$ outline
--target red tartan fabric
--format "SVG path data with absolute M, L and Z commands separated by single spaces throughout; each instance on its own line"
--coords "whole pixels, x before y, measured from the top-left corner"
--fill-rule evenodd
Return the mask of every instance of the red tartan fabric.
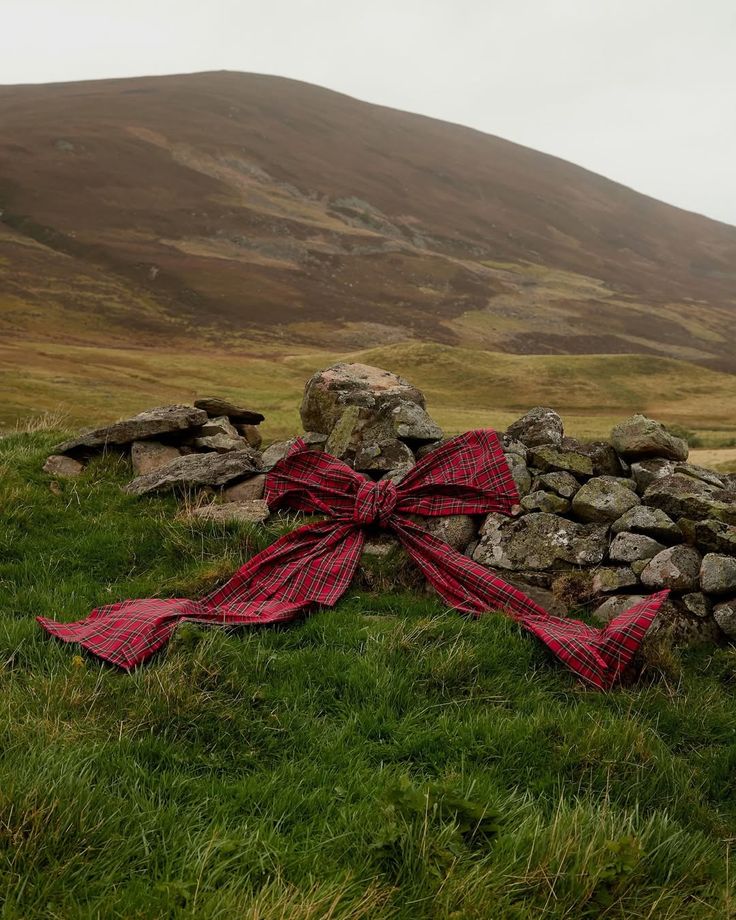
M 125 669 L 132 669 L 163 647 L 182 620 L 229 627 L 290 621 L 314 605 L 333 606 L 348 588 L 360 559 L 367 525 L 377 525 L 393 532 L 443 600 L 456 610 L 477 616 L 492 610 L 505 612 L 538 638 L 579 677 L 599 690 L 611 687 L 631 659 L 668 592 L 656 593 L 623 613 L 601 630 L 575 620 L 551 616 L 531 598 L 419 527 L 407 515 L 434 516 L 460 514 L 509 513 L 519 497 L 497 435 L 489 429 L 462 434 L 424 456 L 398 485 L 387 479 L 375 483 L 328 454 L 311 451 L 299 440 L 267 478 L 266 499 L 271 508 L 284 506 L 328 516 L 326 520 L 308 524 L 284 536 L 244 565 L 228 582 L 199 601 L 183 599 L 128 600 L 96 609 L 84 620 L 69 624 L 38 617 L 43 628 L 61 640 L 78 643 L 90 652 Z

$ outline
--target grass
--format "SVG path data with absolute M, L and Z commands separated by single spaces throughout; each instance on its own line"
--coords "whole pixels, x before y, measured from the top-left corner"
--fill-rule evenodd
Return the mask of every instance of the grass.
M 354 360 L 381 366 L 405 376 L 426 393 L 429 409 L 449 434 L 481 426 L 504 428 L 535 404 L 551 405 L 563 415 L 568 433 L 585 438 L 607 438 L 612 426 L 635 411 L 696 431 L 703 447 L 716 448 L 731 446 L 736 438 L 736 376 L 706 369 L 684 361 L 640 355 L 513 355 L 432 344 L 406 343 L 350 353 L 320 351 L 282 352 L 272 343 L 198 348 L 118 348 L 7 340 L 0 343 L 0 427 L 12 427 L 18 418 L 56 410 L 67 414 L 73 424 L 101 423 L 162 403 L 191 400 L 209 392 L 236 398 L 266 414 L 263 430 L 267 441 L 289 436 L 300 430 L 298 411 L 304 384 L 313 372 L 339 360 Z
M 100 603 L 140 594 L 187 595 L 204 591 L 290 524 L 286 521 L 261 530 L 182 520 L 172 498 L 133 499 L 119 490 L 130 470 L 113 455 L 94 462 L 81 479 L 52 491 L 40 463 L 58 434 L 39 430 L 0 438 L 0 918 L 239 918 L 292 920 L 414 918 L 724 918 L 733 916 L 736 896 L 730 865 L 736 818 L 733 772 L 736 761 L 736 651 L 726 648 L 691 654 L 664 675 L 648 672 L 636 686 L 605 695 L 586 691 L 511 622 L 493 614 L 474 622 L 447 611 L 428 596 L 351 593 L 340 605 L 289 628 L 226 634 L 185 626 L 162 657 L 127 677 L 47 638 L 33 622 L 36 614 L 78 618 Z

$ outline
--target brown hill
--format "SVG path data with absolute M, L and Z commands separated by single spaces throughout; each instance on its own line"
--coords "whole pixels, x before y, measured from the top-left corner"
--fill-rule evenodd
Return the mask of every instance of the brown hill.
M 467 128 L 364 103 L 318 87 L 276 77 L 222 72 L 203 74 L 38 86 L 0 87 L 0 335 L 108 343 L 190 338 L 194 327 L 204 339 L 224 331 L 234 340 L 298 343 L 345 349 L 414 339 L 521 353 L 657 353 L 736 372 L 733 328 L 736 317 L 736 229 L 656 201 L 566 162 Z

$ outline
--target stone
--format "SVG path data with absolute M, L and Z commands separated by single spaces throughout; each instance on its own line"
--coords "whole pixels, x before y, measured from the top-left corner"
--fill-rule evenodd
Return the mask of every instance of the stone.
M 380 478 L 381 480 L 388 479 L 398 485 L 406 476 L 416 464 L 413 461 L 394 468 L 383 474 Z
M 662 604 L 647 634 L 649 640 L 663 640 L 669 645 L 683 648 L 717 644 L 722 640 L 722 634 L 715 620 L 709 616 L 704 617 L 689 610 L 681 599 L 670 596 Z
M 134 441 L 131 447 L 131 460 L 134 473 L 139 476 L 156 471 L 179 457 L 181 452 L 174 446 L 155 441 Z
M 216 522 L 232 522 L 261 523 L 269 517 L 270 511 L 267 503 L 262 500 L 251 500 L 247 501 L 233 501 L 222 504 L 212 504 L 203 506 L 192 511 L 190 517 Z
M 712 470 L 689 463 L 675 463 L 673 472 L 680 473 L 687 475 L 711 485 L 718 489 L 726 488 L 725 482 L 722 475 Z
M 244 449 L 221 454 L 213 452 L 191 454 L 177 458 L 164 467 L 135 479 L 123 488 L 128 494 L 141 495 L 156 491 L 203 486 L 223 486 L 250 473 L 261 472 L 261 456 L 250 448 Z
M 417 460 L 422 459 L 443 444 L 447 442 L 451 438 L 443 437 L 438 441 L 419 445 L 414 449 L 414 453 Z
M 593 612 L 593 618 L 602 623 L 606 624 L 633 606 L 646 599 L 644 595 L 620 595 L 609 598 L 596 608 Z
M 690 592 L 697 589 L 701 562 L 701 555 L 695 548 L 687 546 L 675 546 L 664 549 L 652 558 L 640 576 L 642 582 L 646 587 L 654 589 L 670 588 L 677 591 Z
M 736 557 L 712 553 L 708 553 L 703 558 L 699 574 L 701 590 L 710 594 L 723 595 L 736 592 Z
M 218 452 L 225 452 L 242 449 L 246 444 L 245 440 L 226 416 L 211 418 L 199 431 L 191 441 L 191 445 L 201 450 L 214 450 Z
M 708 617 L 712 611 L 712 603 L 708 597 L 701 592 L 694 592 L 684 595 L 681 599 L 682 603 L 689 612 L 696 616 L 703 618 Z
M 716 604 L 713 609 L 713 616 L 715 621 L 728 639 L 732 640 L 736 639 L 736 598 L 734 598 Z
M 592 586 L 595 593 L 611 593 L 622 589 L 636 586 L 639 580 L 630 567 L 620 567 L 616 568 L 604 567 L 600 567 L 594 574 Z
M 488 515 L 481 530 L 481 538 L 473 556 L 475 560 L 490 567 L 514 570 L 541 570 L 579 565 L 594 565 L 601 562 L 607 549 L 607 528 L 599 525 L 582 525 L 548 513 L 530 513 L 514 520 L 500 514 L 493 513 Z
M 526 447 L 521 441 L 517 440 L 505 433 L 498 436 L 501 443 L 505 454 L 517 454 L 526 464 L 528 452 Z
M 469 515 L 448 515 L 450 516 L 427 517 L 417 518 L 416 522 L 431 534 L 457 550 L 462 552 L 475 540 L 478 534 L 478 525 L 476 519 Z
M 677 460 L 686 460 L 688 456 L 688 446 L 686 441 L 673 435 L 660 423 L 640 414 L 636 414 L 613 428 L 610 436 L 610 440 L 617 453 L 626 460 L 637 460 L 642 458 L 653 457 Z
M 271 470 L 276 463 L 285 457 L 289 449 L 294 444 L 295 438 L 288 440 L 275 442 L 268 447 L 262 454 L 262 468 L 265 472 Z
M 631 562 L 630 566 L 635 575 L 639 577 L 644 569 L 648 564 L 649 560 L 648 557 L 643 559 L 638 559 Z
M 257 426 L 252 424 L 235 423 L 235 427 L 238 432 L 245 440 L 249 446 L 255 449 L 259 449 L 262 445 L 262 435 Z
M 398 438 L 417 445 L 439 441 L 443 436 L 443 431 L 429 416 L 425 409 L 413 402 L 402 401 L 389 410 L 395 432 Z
M 528 447 L 533 447 L 545 445 L 560 447 L 564 433 L 562 420 L 558 413 L 547 407 L 535 407 L 509 426 L 506 432 L 507 436 L 518 440 Z
M 55 451 L 60 454 L 84 452 L 109 446 L 119 446 L 164 435 L 186 432 L 200 427 L 207 422 L 208 416 L 203 410 L 188 405 L 172 405 L 147 410 L 131 418 L 116 422 L 109 426 L 88 430 L 56 447 Z
M 531 488 L 532 478 L 528 470 L 525 462 L 519 454 L 515 453 L 506 453 L 505 457 L 517 488 L 518 496 L 524 496 L 528 494 Z
M 695 521 L 683 518 L 677 523 L 687 542 L 695 545 L 704 552 L 713 552 L 727 554 L 736 556 L 736 525 L 727 524 L 719 521 L 711 520 Z
M 556 472 L 546 473 L 538 477 L 536 481 L 533 485 L 534 489 L 543 488 L 546 490 L 554 492 L 561 497 L 569 499 L 573 497 L 580 488 L 580 484 L 570 472 L 560 471 Z
M 611 444 L 603 441 L 582 442 L 570 437 L 564 437 L 562 443 L 562 450 L 576 452 L 588 457 L 592 464 L 592 475 L 597 476 L 607 475 L 620 476 L 623 471 L 622 463 Z
M 532 512 L 536 511 L 561 514 L 570 510 L 570 501 L 554 493 L 538 490 L 528 494 L 521 499 L 521 507 L 526 511 Z
M 424 410 L 425 401 L 422 393 L 403 378 L 382 369 L 358 363 L 338 363 L 314 374 L 306 384 L 300 412 L 304 429 L 329 434 L 343 413 L 347 406 L 368 409 L 375 413 L 385 407 L 394 408 L 401 403 L 413 403 Z
M 564 471 L 583 476 L 589 477 L 593 475 L 593 464 L 591 459 L 583 454 L 576 451 L 566 451 L 553 447 L 543 446 L 529 449 L 528 464 L 541 472 Z
M 624 532 L 617 533 L 613 539 L 609 548 L 609 557 L 614 561 L 632 563 L 652 558 L 667 547 L 647 535 Z
M 628 510 L 612 524 L 611 528 L 614 535 L 624 531 L 632 533 L 641 534 L 666 543 L 682 542 L 682 533 L 679 527 L 669 516 L 659 509 L 651 508 L 647 506 L 637 505 Z
M 374 442 L 363 442 L 356 452 L 353 464 L 355 469 L 363 472 L 378 471 L 387 471 L 414 463 L 414 455 L 408 446 L 401 441 L 395 439 L 386 441 Z
M 572 499 L 572 510 L 575 515 L 586 522 L 613 522 L 622 516 L 627 510 L 640 503 L 640 499 L 633 490 L 617 479 L 603 476 L 591 479 L 582 486 Z
M 56 454 L 48 457 L 43 467 L 43 471 L 50 475 L 60 478 L 76 478 L 81 475 L 84 469 L 84 465 L 80 462 L 68 456 L 60 454 Z
M 231 485 L 225 488 L 223 494 L 223 500 L 227 502 L 246 502 L 262 499 L 265 491 L 266 474 L 257 474 L 249 478 Z
M 657 479 L 670 475 L 675 472 L 676 465 L 674 461 L 658 458 L 643 460 L 636 463 L 632 463 L 630 472 L 633 479 L 636 484 L 639 494 L 643 494 L 647 487 Z
M 642 499 L 645 504 L 659 508 L 672 517 L 684 517 L 696 520 L 709 517 L 723 522 L 736 524 L 736 493 L 720 490 L 703 481 L 681 473 L 674 473 L 655 480 L 645 491 Z
M 193 406 L 206 412 L 208 416 L 215 418 L 226 416 L 232 421 L 250 425 L 259 425 L 266 417 L 260 413 L 240 406 L 224 398 L 213 396 L 196 399 Z

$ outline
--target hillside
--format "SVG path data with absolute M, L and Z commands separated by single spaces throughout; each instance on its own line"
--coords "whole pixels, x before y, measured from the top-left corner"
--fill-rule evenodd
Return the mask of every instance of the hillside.
M 520 354 L 655 354 L 736 372 L 732 327 L 736 318 L 736 229 L 656 201 L 564 161 L 470 129 L 369 104 L 314 86 L 266 75 L 215 73 L 38 86 L 0 87 L 0 334 L 4 341 L 195 348 L 227 344 L 259 349 L 303 347 L 342 351 L 415 340 Z

